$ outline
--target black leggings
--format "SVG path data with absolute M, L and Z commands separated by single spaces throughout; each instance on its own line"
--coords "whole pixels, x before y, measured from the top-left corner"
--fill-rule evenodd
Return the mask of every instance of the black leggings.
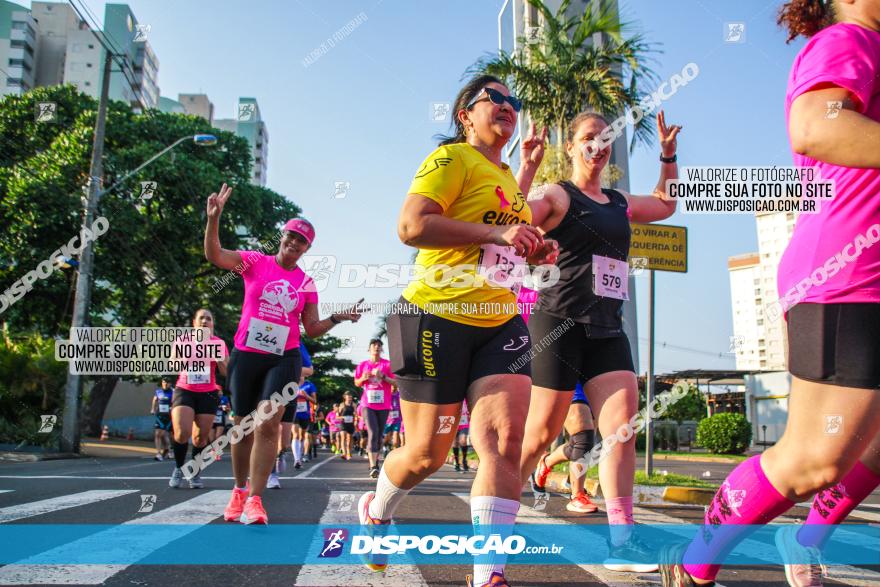
M 269 400 L 274 393 L 281 394 L 282 389 L 290 383 L 298 383 L 302 364 L 299 348 L 294 348 L 287 351 L 281 356 L 272 354 L 251 352 L 234 349 L 231 355 L 227 381 L 232 393 L 232 406 L 236 416 L 245 416 L 256 409 L 260 401 Z
M 389 410 L 375 410 L 367 407 L 364 411 L 366 424 L 368 435 L 368 448 L 369 452 L 377 453 L 381 450 L 384 430 Z

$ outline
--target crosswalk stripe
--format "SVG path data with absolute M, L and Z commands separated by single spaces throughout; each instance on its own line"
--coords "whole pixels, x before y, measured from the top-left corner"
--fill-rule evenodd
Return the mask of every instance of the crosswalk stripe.
M 47 584 L 71 584 L 100 585 L 130 565 L 126 564 L 99 565 L 95 564 L 71 565 L 52 564 L 48 561 L 67 558 L 74 560 L 84 552 L 102 552 L 110 559 L 128 557 L 134 552 L 145 557 L 174 540 L 179 539 L 221 516 L 230 493 L 226 490 L 215 490 L 164 509 L 129 521 L 119 526 L 62 545 L 24 560 L 0 568 L 0 585 Z M 160 524 L 180 527 L 167 530 L 168 539 L 145 544 L 123 526 L 140 524 Z
M 11 506 L 0 509 L 0 523 L 6 523 L 25 518 L 44 514 L 97 502 L 137 492 L 138 490 L 132 489 L 130 490 L 93 490 Z
M 833 580 L 857 587 L 875 587 L 880 584 L 880 573 L 867 569 L 846 565 L 829 565 L 827 569 L 829 578 Z M 634 516 L 638 522 L 652 524 L 691 524 L 692 522 L 664 514 L 658 511 L 637 507 L 633 507 Z M 746 539 L 740 544 L 740 552 L 760 560 L 772 560 L 772 556 L 766 553 L 767 546 L 754 540 Z M 691 537 L 694 533 L 690 531 L 686 535 L 680 530 L 671 530 L 671 532 L 686 537 Z
M 384 587 L 389 585 L 428 586 L 416 564 L 389 564 L 385 574 L 374 573 L 362 565 L 347 564 L 343 565 L 315 564 L 306 564 L 301 567 L 295 582 L 295 587 L 315 587 L 331 585 L 350 585 Z M 357 505 L 361 493 L 331 491 L 327 507 L 322 514 L 319 524 L 324 525 L 347 525 L 358 524 Z M 323 548 L 323 533 L 316 532 L 308 548 L 308 560 L 316 559 Z
M 5 489 L 0 489 L 0 493 L 7 493 L 12 492 L 15 490 Z
M 610 587 L 629 587 L 633 585 L 660 585 L 659 575 L 655 574 L 651 575 L 610 571 L 599 565 L 576 564 L 577 566 L 588 573 L 601 583 Z M 521 504 L 516 520 L 516 524 L 547 524 L 576 525 L 566 520 L 553 517 L 545 513 Z M 470 498 L 469 494 L 459 493 L 453 494 L 468 504 Z

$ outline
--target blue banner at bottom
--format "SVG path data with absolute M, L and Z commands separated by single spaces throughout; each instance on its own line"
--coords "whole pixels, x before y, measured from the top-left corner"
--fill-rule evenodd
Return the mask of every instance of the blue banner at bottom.
M 481 526 L 477 533 L 470 525 L 397 525 L 376 527 L 372 534 L 362 525 L 292 525 L 246 526 L 237 524 L 177 525 L 122 524 L 118 525 L 55 525 L 13 524 L 0 526 L 0 563 L 44 564 L 243 565 L 363 564 L 365 556 L 387 559 L 388 564 L 402 563 L 424 565 L 469 564 L 481 557 L 506 555 L 508 564 L 548 565 L 603 564 L 611 558 L 624 556 L 630 562 L 658 563 L 662 554 L 677 545 L 690 545 L 687 562 L 735 565 L 773 565 L 809 562 L 809 552 L 795 540 L 796 528 L 814 544 L 825 541 L 821 554 L 824 565 L 880 565 L 880 527 L 872 525 L 816 526 L 773 525 L 759 526 L 638 525 L 634 526 L 529 524 L 506 527 Z M 222 546 L 222 555 L 218 557 L 216 546 Z M 611 540 L 624 546 L 611 547 Z

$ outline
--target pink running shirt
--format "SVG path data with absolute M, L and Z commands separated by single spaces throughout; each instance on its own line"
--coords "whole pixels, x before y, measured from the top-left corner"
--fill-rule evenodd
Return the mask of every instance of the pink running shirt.
M 210 361 L 209 374 L 210 372 L 210 382 L 200 383 L 196 382 L 203 378 L 203 374 L 195 373 L 191 375 L 185 370 L 180 372 L 177 380 L 175 386 L 194 392 L 207 392 L 219 390 L 220 386 L 216 382 L 216 361 Z M 222 346 L 222 353 L 224 357 L 228 356 L 228 348 L 225 342 L 220 338 L 216 336 L 211 336 L 210 341 L 214 343 L 220 343 Z
M 254 251 L 238 251 L 244 268 L 239 271 L 244 281 L 245 291 L 240 322 L 234 340 L 235 348 L 244 351 L 265 354 L 281 354 L 300 345 L 300 316 L 306 303 L 319 303 L 314 283 L 298 266 L 291 270 L 285 270 L 277 263 L 274 255 L 267 255 Z M 262 349 L 255 345 L 280 345 L 285 327 L 287 330 L 282 353 Z
M 362 404 L 371 409 L 376 410 L 391 410 L 391 397 L 392 387 L 390 383 L 373 378 L 364 382 L 362 386 L 364 391 L 361 400 Z M 390 365 L 390 361 L 381 357 L 378 363 L 374 363 L 369 359 L 362 362 L 357 366 L 355 373 L 355 379 L 359 378 L 376 368 L 380 368 L 382 373 L 387 377 L 394 378 Z M 381 392 L 381 401 L 369 402 L 370 398 L 376 400 Z
M 822 303 L 880 303 L 880 244 L 874 244 L 880 237 L 880 168 L 848 168 L 820 161 L 795 153 L 794 161 L 797 166 L 815 167 L 822 179 L 834 179 L 835 195 L 833 200 L 822 199 L 820 214 L 800 214 L 790 242 L 781 259 L 778 271 L 779 296 L 784 310 L 799 302 Z M 880 122 L 880 33 L 853 24 L 839 23 L 826 28 L 811 38 L 794 61 L 789 80 L 785 104 L 786 122 L 794 99 L 812 89 L 824 86 L 837 86 L 850 91 L 860 113 Z

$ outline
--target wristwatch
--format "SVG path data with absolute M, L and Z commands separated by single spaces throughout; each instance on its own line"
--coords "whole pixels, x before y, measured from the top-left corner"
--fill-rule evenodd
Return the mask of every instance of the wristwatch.
M 337 325 L 341 323 L 343 321 L 336 319 L 336 318 L 334 314 L 331 314 L 331 315 L 329 318 L 333 324 Z
M 664 157 L 661 153 L 660 157 L 660 161 L 664 163 L 675 163 L 677 160 L 677 154 L 673 154 L 673 156 L 671 157 Z

